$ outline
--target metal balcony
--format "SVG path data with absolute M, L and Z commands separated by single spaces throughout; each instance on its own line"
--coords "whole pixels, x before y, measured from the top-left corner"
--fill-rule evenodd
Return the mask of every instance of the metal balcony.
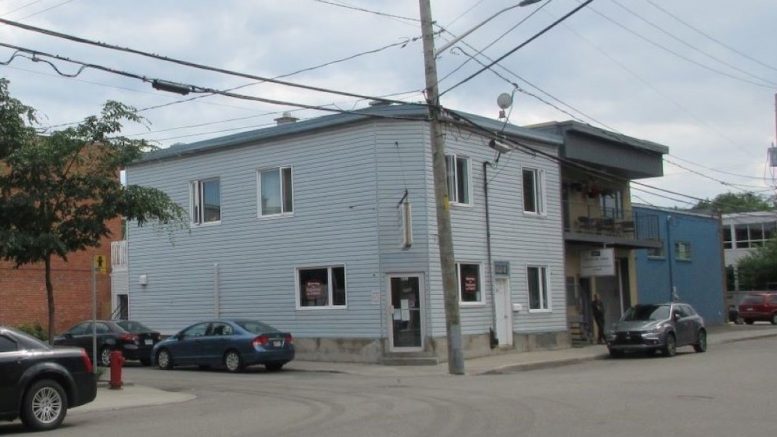
M 639 213 L 627 208 L 605 208 L 595 205 L 579 202 L 564 202 L 564 236 L 566 241 L 571 242 L 605 244 L 615 246 L 652 248 L 661 246 L 658 216 L 653 214 Z

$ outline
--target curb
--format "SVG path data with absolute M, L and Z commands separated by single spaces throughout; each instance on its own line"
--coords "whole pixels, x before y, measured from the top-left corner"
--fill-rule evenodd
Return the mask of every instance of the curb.
M 718 344 L 723 344 L 739 342 L 753 340 L 773 337 L 777 337 L 777 332 L 773 332 L 775 333 L 759 334 L 746 337 L 729 339 L 720 341 Z
M 549 368 L 568 366 L 590 361 L 598 360 L 607 358 L 608 354 L 593 355 L 595 356 L 571 358 L 559 360 L 551 360 L 539 362 L 511 364 L 488 370 L 475 374 L 478 375 L 498 375 L 510 373 L 518 371 L 526 371 Z

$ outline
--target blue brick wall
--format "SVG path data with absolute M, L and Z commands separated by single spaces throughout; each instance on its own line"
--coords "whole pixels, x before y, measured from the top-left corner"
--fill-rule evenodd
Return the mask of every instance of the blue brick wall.
M 722 268 L 722 253 L 718 218 L 651 207 L 633 207 L 639 213 L 647 213 L 659 215 L 659 232 L 661 240 L 664 244 L 663 256 L 658 257 L 648 256 L 648 249 L 636 250 L 636 258 L 638 297 L 639 303 L 653 303 L 669 301 L 672 297 L 671 291 L 673 284 L 680 301 L 690 303 L 704 318 L 709 325 L 724 323 L 726 312 L 724 306 L 724 288 Z M 675 247 L 676 242 L 685 242 L 690 244 L 690 259 L 686 260 L 680 259 L 676 256 Z

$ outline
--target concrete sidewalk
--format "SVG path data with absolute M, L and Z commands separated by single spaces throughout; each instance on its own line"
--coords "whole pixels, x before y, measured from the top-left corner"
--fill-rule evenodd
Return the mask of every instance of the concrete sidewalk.
M 491 375 L 569 365 L 609 357 L 605 345 L 592 345 L 586 347 L 544 351 L 526 352 L 508 352 L 480 358 L 466 359 L 465 366 L 467 375 Z M 188 401 L 197 398 L 193 394 L 160 390 L 155 388 L 137 385 L 130 381 L 120 390 L 109 390 L 105 381 L 99 383 L 97 399 L 93 402 L 75 409 L 70 414 L 121 409 L 135 407 L 161 405 Z M 379 378 L 385 377 L 449 376 L 447 363 L 430 366 L 390 366 L 369 364 L 321 362 L 295 360 L 287 365 L 286 372 L 313 372 L 346 374 Z M 726 325 L 709 328 L 708 343 L 710 347 L 725 343 L 777 336 L 777 326 L 758 324 L 760 325 Z

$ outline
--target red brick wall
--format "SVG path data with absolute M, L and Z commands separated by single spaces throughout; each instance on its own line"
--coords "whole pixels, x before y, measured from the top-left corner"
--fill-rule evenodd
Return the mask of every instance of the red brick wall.
M 55 314 L 55 332 L 62 332 L 77 322 L 92 318 L 92 277 L 91 268 L 93 257 L 97 255 L 104 255 L 110 264 L 110 242 L 121 238 L 121 219 L 115 219 L 108 224 L 113 236 L 104 238 L 100 247 L 70 254 L 67 263 L 56 257 L 52 262 L 52 282 L 54 290 Z M 0 325 L 13 326 L 38 323 L 46 330 L 48 326 L 48 310 L 45 283 L 45 271 L 42 263 L 14 268 L 14 264 L 0 261 Z M 97 318 L 109 318 L 111 313 L 110 292 L 110 275 L 97 273 Z

